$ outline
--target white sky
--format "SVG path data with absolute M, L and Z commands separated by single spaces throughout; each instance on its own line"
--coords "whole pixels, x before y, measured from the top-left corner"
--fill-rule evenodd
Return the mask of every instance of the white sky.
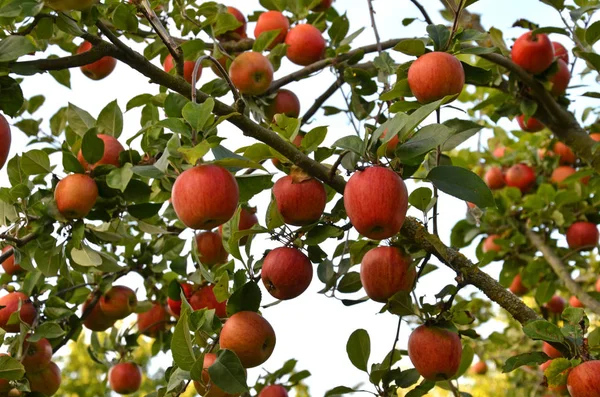
M 316 294 L 323 286 L 315 274 L 313 281 L 307 292 L 298 298 L 265 310 L 264 314 L 276 331 L 277 343 L 274 353 L 263 367 L 270 371 L 277 369 L 289 358 L 297 358 L 297 369 L 309 369 L 313 375 L 307 380 L 312 396 L 322 396 L 325 391 L 338 385 L 352 386 L 368 380 L 366 374 L 354 368 L 346 356 L 345 345 L 350 334 L 357 328 L 365 328 L 371 336 L 371 362 L 380 362 L 392 347 L 397 318 L 389 314 L 377 314 L 382 305 L 370 302 L 347 308 L 339 301 Z M 102 108 L 116 97 L 123 111 L 128 100 L 141 93 L 158 93 L 158 86 L 149 84 L 146 78 L 120 62 L 111 76 L 98 82 L 87 79 L 79 70 L 72 70 L 71 82 L 73 89 L 69 90 L 55 82 L 49 74 L 27 77 L 22 87 L 27 98 L 40 93 L 46 96 L 46 103 L 35 116 L 44 118 L 43 128 L 48 129 L 48 119 L 59 108 L 71 102 L 86 110 L 96 117 Z M 470 8 L 471 12 L 482 13 L 482 26 L 499 28 L 505 31 L 505 38 L 513 38 L 522 33 L 523 29 L 509 29 L 517 18 L 525 17 L 544 26 L 562 26 L 555 11 L 537 1 L 509 0 L 481 0 Z M 425 24 L 417 21 L 407 28 L 401 25 L 402 18 L 421 17 L 416 8 L 407 0 L 376 0 L 374 4 L 381 39 L 421 36 L 425 34 Z M 350 32 L 365 26 L 366 30 L 354 41 L 353 46 L 372 44 L 374 40 L 368 16 L 367 0 L 338 0 L 334 4 L 340 13 L 347 12 L 351 25 Z M 333 75 L 327 70 L 308 80 L 287 86 L 301 99 L 303 113 L 320 93 L 333 82 Z M 451 226 L 464 217 L 465 205 L 459 200 L 443 195 L 440 201 L 440 226 L 442 241 L 449 242 Z M 343 136 L 354 134 L 344 114 L 325 118 L 319 111 L 318 120 L 311 125 L 329 125 L 328 144 Z M 431 297 L 455 276 L 452 272 L 444 268 L 422 279 L 417 288 L 417 294 Z M 231 150 L 253 142 L 230 124 L 224 123 L 219 130 L 219 135 L 228 138 L 223 144 Z M 125 130 L 120 140 L 124 145 L 127 138 L 139 130 L 140 108 L 125 114 Z M 27 150 L 25 135 L 13 127 L 12 156 Z M 238 7 L 246 16 L 260 7 L 257 0 L 233 0 L 226 4 Z M 266 192 L 254 198 L 251 204 L 258 206 L 260 223 L 264 225 L 264 216 L 270 193 Z M 421 0 L 436 23 L 444 23 L 438 12 L 441 8 L 439 0 Z M 134 275 L 120 279 L 118 283 L 139 286 L 139 298 L 145 299 L 142 279 Z M 257 238 L 252 249 L 256 257 L 265 249 L 276 246 L 271 242 L 262 242 Z M 276 74 L 275 79 L 281 77 L 299 68 L 284 59 L 282 67 Z M 405 349 L 410 327 L 403 323 L 398 348 Z M 338 91 L 326 104 L 344 108 L 342 98 Z M 442 113 L 444 118 L 465 117 L 461 112 L 447 110 Z M 500 267 L 497 262 L 484 269 L 496 278 Z M 210 70 L 204 69 L 201 84 L 214 78 Z M 9 186 L 4 168 L 0 173 L 0 186 Z M 261 369 L 248 370 L 250 383 L 260 373 Z M 264 289 L 263 304 L 274 301 Z M 473 247 L 462 251 L 475 260 Z M 564 36 L 552 38 L 571 47 Z M 394 52 L 394 59 L 404 61 L 409 58 Z M 253 37 L 254 23 L 248 25 L 248 35 Z M 337 242 L 323 246 L 330 253 Z M 581 110 L 585 100 L 579 100 L 577 105 Z M 414 183 L 408 182 L 409 191 L 414 190 Z M 420 216 L 418 212 L 410 211 L 413 216 Z M 60 157 L 52 160 L 60 165 Z M 465 288 L 465 293 L 473 292 L 471 288 Z M 402 365 L 411 365 L 406 358 Z M 232 103 L 229 95 L 224 102 Z M 475 137 L 467 144 L 475 144 Z M 139 145 L 139 138 L 133 145 Z M 162 365 L 168 360 L 160 360 Z M 355 298 L 363 296 L 360 292 Z

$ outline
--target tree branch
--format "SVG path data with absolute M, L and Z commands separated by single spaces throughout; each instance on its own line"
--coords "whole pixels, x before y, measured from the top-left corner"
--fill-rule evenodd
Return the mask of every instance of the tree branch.
M 302 123 L 303 125 L 307 123 L 311 117 L 315 115 L 320 108 L 344 83 L 343 79 L 340 76 L 322 95 L 315 99 L 312 106 L 310 107 L 302 117 Z
M 428 13 L 424 7 L 420 4 L 418 0 L 410 0 L 419 10 L 423 16 L 426 22 L 431 25 L 432 24 L 434 23 L 430 17 Z

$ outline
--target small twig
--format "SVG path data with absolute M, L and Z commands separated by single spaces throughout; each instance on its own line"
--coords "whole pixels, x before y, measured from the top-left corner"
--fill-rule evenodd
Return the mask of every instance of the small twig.
M 334 93 L 341 87 L 344 82 L 340 76 L 322 95 L 315 99 L 312 106 L 310 107 L 302 117 L 302 125 L 306 124 L 309 120 Z
M 242 99 L 237 89 L 230 78 L 229 75 L 225 69 L 215 58 L 210 55 L 205 55 L 198 58 L 195 64 L 192 76 L 192 89 L 191 94 L 192 102 L 196 103 L 196 96 L 197 92 L 195 87 L 197 79 L 197 74 L 202 62 L 205 60 L 211 61 L 217 69 L 222 78 L 227 82 L 233 95 L 237 105 Z
M 459 391 L 455 385 L 453 384 L 451 380 L 447 381 L 447 382 L 452 392 L 455 397 L 460 397 L 460 395 Z
M 51 18 L 55 20 L 56 16 L 49 14 L 37 14 L 34 18 L 34 20 L 24 29 L 13 34 L 20 36 L 24 36 L 28 35 L 33 32 L 33 31 L 40 21 L 45 18 Z
M 337 170 L 343 159 L 350 151 L 348 150 L 344 150 L 338 157 L 333 165 L 330 170 L 329 178 L 330 182 L 335 177 Z
M 425 19 L 426 22 L 431 25 L 433 22 L 426 10 L 419 2 L 418 0 L 410 0 L 419 10 Z
M 388 371 L 390 371 L 393 364 L 393 358 L 395 354 L 396 346 L 399 339 L 400 329 L 401 328 L 402 316 L 399 316 L 397 328 L 391 352 L 390 357 L 388 368 Z

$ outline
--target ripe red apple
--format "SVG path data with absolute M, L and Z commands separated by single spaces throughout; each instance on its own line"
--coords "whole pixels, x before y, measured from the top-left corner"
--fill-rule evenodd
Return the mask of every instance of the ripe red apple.
M 150 310 L 142 313 L 138 313 L 137 318 L 137 325 L 140 333 L 155 339 L 161 332 L 166 331 L 169 319 L 169 315 L 163 304 L 155 302 Z
M 395 151 L 397 146 L 399 142 L 399 138 L 398 135 L 395 135 L 387 142 L 386 147 L 386 155 L 389 159 L 395 156 Z M 387 127 L 382 133 L 380 139 L 383 140 L 386 136 L 388 131 Z
M 0 298 L 0 323 L 0 328 L 3 328 L 7 332 L 20 332 L 20 325 L 18 321 L 16 323 L 8 324 L 11 315 L 19 310 L 19 302 L 21 302 L 21 309 L 19 313 L 20 319 L 24 322 L 30 325 L 32 324 L 36 316 L 36 310 L 35 308 L 29 299 L 29 297 L 21 292 L 11 292 Z
M 591 133 L 590 136 L 590 138 L 597 142 L 600 141 L 600 133 Z
M 236 397 L 240 394 L 230 394 L 225 392 L 213 383 L 208 372 L 208 368 L 213 365 L 217 358 L 216 354 L 212 353 L 205 353 L 203 362 L 202 379 L 202 383 L 194 381 L 194 386 L 197 392 L 200 396 L 209 397 Z
M 459 336 L 454 332 L 433 326 L 421 325 L 412 332 L 409 338 L 408 345 L 408 355 L 415 368 L 421 376 L 427 380 L 437 381 L 440 380 L 447 380 L 453 377 L 459 369 L 462 353 L 462 345 Z
M 361 282 L 364 289 L 369 298 L 377 302 L 385 303 L 395 294 L 401 291 L 411 291 L 414 285 L 416 274 L 415 268 L 412 264 L 412 258 L 399 248 L 390 246 L 384 247 L 377 247 L 370 250 L 365 254 L 361 262 L 360 275 Z
M 54 195 L 58 210 L 65 218 L 69 219 L 84 218 L 88 214 L 95 204 L 98 194 L 98 189 L 96 183 L 90 176 L 83 174 L 70 174 L 57 183 Z
M 551 177 L 551 181 L 556 184 L 560 187 L 564 187 L 566 186 L 563 182 L 566 178 L 576 173 L 576 171 L 573 167 L 569 166 L 558 166 L 552 173 Z
M 217 264 L 221 264 L 226 263 L 229 255 L 223 245 L 221 236 L 217 233 L 210 231 L 198 233 L 195 238 L 198 256 L 201 263 L 209 268 Z
M 266 361 L 271 355 L 274 349 L 276 342 L 276 337 L 274 331 L 269 322 L 257 313 L 249 311 L 242 311 L 235 314 L 228 319 L 222 329 L 220 335 L 220 347 L 223 349 L 229 349 L 236 353 L 242 364 L 246 368 L 252 368 L 260 365 Z
M 26 376 L 29 382 L 31 391 L 40 393 L 46 396 L 53 396 L 58 390 L 61 383 L 61 370 L 54 362 L 50 361 L 50 363 L 44 368 L 39 371 L 33 372 L 27 372 Z
M 258 395 L 257 397 L 288 397 L 288 393 L 286 388 L 281 385 L 269 385 L 265 387 L 264 387 Z
M 558 71 L 553 75 L 549 79 L 553 84 L 551 91 L 552 94 L 557 96 L 561 95 L 565 93 L 570 81 L 571 75 L 567 64 L 561 59 L 557 60 L 558 67 Z
M 142 380 L 142 370 L 137 364 L 130 362 L 122 362 L 124 363 L 119 363 L 109 369 L 108 380 L 111 389 L 115 392 L 121 394 L 130 394 L 139 390 Z
M 552 63 L 554 59 L 554 51 L 553 46 L 547 35 L 543 34 L 537 34 L 533 37 L 532 32 L 527 32 L 516 40 L 512 48 L 511 54 L 513 62 L 520 66 L 527 71 L 533 74 L 538 74 L 546 70 Z
M 275 98 L 272 101 L 269 106 L 265 108 L 265 116 L 268 121 L 274 120 L 274 116 L 277 114 L 284 114 L 289 117 L 298 118 L 300 114 L 300 103 L 298 97 L 293 92 L 286 89 L 281 89 L 277 91 Z M 297 137 L 302 135 L 298 134 Z
M 307 289 L 311 282 L 313 275 L 313 268 L 311 263 L 307 256 L 298 249 L 289 247 L 280 247 L 270 251 L 264 259 L 261 274 L 261 278 L 268 292 L 274 297 L 281 300 L 285 300 L 292 299 L 300 295 Z
M 599 395 L 600 391 L 600 361 L 586 361 L 577 366 L 569 372 L 567 380 L 567 388 L 571 397 L 594 397 Z
M 312 11 L 317 12 L 322 12 L 326 11 L 332 6 L 333 0 L 322 0 L 319 4 L 312 9 Z
M 273 66 L 265 56 L 258 52 L 251 51 L 242 53 L 235 58 L 232 63 L 229 70 L 229 75 L 231 80 L 240 93 L 251 95 L 261 95 L 267 91 L 273 79 Z
M 301 145 L 302 140 L 304 136 L 304 134 L 300 133 L 298 133 L 292 142 L 296 147 L 300 147 Z M 279 159 L 278 158 L 274 158 L 271 160 L 274 166 L 279 168 L 279 167 L 281 163 Z
M 169 298 L 167 298 L 167 303 L 170 311 L 174 316 L 178 318 L 180 316 L 182 301 Z M 188 301 L 188 303 L 193 293 L 193 286 L 188 283 L 180 283 L 181 289 L 184 293 L 184 295 Z
M 26 348 L 21 361 L 27 372 L 34 372 L 47 366 L 51 361 L 53 350 L 51 345 L 45 337 L 36 342 L 30 342 L 26 341 L 24 344 Z
M 505 186 L 505 178 L 502 169 L 499 167 L 492 167 L 485 173 L 484 180 L 490 189 L 494 190 L 499 189 Z
M 560 59 L 564 61 L 567 65 L 569 62 L 569 54 L 567 49 L 560 43 L 556 42 L 552 42 L 553 50 L 554 48 L 554 53 L 555 57 Z
M 198 289 L 198 290 L 193 293 L 189 300 L 191 307 L 195 310 L 199 310 L 204 308 L 209 309 L 214 309 L 215 313 L 218 317 L 223 318 L 227 317 L 226 311 L 226 307 L 227 301 L 219 302 L 217 300 L 213 290 L 215 286 L 211 285 L 207 285 Z
M 524 193 L 530 189 L 536 181 L 536 177 L 535 173 L 532 168 L 524 164 L 516 164 L 509 168 L 506 174 L 505 178 L 507 186 L 516 187 L 520 189 Z
M 347 183 L 344 192 L 344 204 L 348 217 L 357 231 L 368 238 L 379 240 L 394 236 L 399 232 L 405 219 L 408 206 L 408 193 L 403 180 L 393 171 L 384 167 L 374 166 L 354 173 Z
M 233 15 L 238 21 L 242 23 L 242 25 L 235 29 L 217 37 L 218 41 L 239 40 L 247 37 L 246 30 L 247 26 L 247 22 L 245 16 L 237 8 L 229 6 L 227 8 L 227 12 Z
M 573 152 L 568 146 L 561 142 L 556 142 L 553 147 L 553 152 L 560 157 L 560 164 L 567 165 L 574 164 L 576 160 L 576 156 Z
M 473 373 L 477 375 L 484 375 L 487 373 L 488 369 L 488 367 L 485 361 L 480 361 L 476 363 L 471 367 Z
M 114 57 L 105 56 L 95 62 L 79 67 L 84 75 L 93 80 L 99 80 L 103 79 L 112 73 L 116 66 L 117 61 Z M 92 47 L 92 43 L 85 41 L 77 48 L 77 54 L 80 54 L 84 52 L 89 51 Z
M 540 370 L 543 372 L 551 365 L 552 361 L 552 359 L 551 359 L 539 365 Z
M 525 123 L 525 115 L 521 115 L 516 118 L 520 127 L 523 131 L 533 133 L 538 132 L 544 129 L 545 127 L 542 123 L 533 117 L 529 117 Z
M 452 55 L 444 52 L 431 52 L 423 55 L 413 62 L 408 71 L 408 83 L 411 90 L 414 95 L 419 102 L 424 103 L 434 102 L 447 96 L 457 95 L 461 93 L 465 82 L 465 76 L 463 67 L 460 61 Z
M 502 146 L 498 146 L 493 150 L 492 155 L 496 158 L 498 159 L 503 158 L 506 152 L 506 147 Z
M 285 42 L 288 46 L 287 51 L 287 56 L 290 61 L 297 65 L 306 66 L 316 62 L 320 60 L 324 57 L 326 45 L 325 41 L 319 29 L 309 24 L 300 24 L 290 29 L 286 37 Z
M 280 32 L 267 49 L 271 49 L 278 44 L 284 42 L 290 26 L 289 21 L 280 11 L 267 11 L 259 15 L 255 28 L 254 35 L 257 40 L 263 32 L 277 30 Z
M 231 173 L 224 168 L 214 165 L 199 165 L 185 171 L 178 176 L 173 186 L 172 193 L 172 203 L 175 211 L 181 221 L 188 227 L 195 229 L 202 229 L 209 230 L 228 221 L 234 214 L 238 206 L 239 192 L 237 182 Z
M 45 5 L 57 11 L 83 10 L 90 7 L 94 2 L 94 0 L 45 0 Z
M 566 303 L 564 299 L 556 295 L 555 295 L 544 305 L 550 313 L 561 314 L 565 307 Z
M 580 308 L 585 308 L 585 305 L 575 296 L 571 296 L 569 299 L 569 304 L 571 307 Z
M 600 292 L 600 279 L 598 279 L 595 284 L 595 288 L 597 292 Z
M 98 332 L 104 331 L 114 325 L 115 319 L 105 315 L 102 311 L 98 302 L 91 310 L 91 311 L 84 321 L 83 324 L 85 327 L 93 331 Z M 90 303 L 92 298 L 91 297 L 82 305 L 82 312 L 86 312 L 87 308 Z
M 195 66 L 195 61 L 184 61 L 184 65 L 183 76 L 186 81 L 191 84 L 192 82 L 193 71 Z M 173 58 L 171 54 L 168 54 L 163 63 L 163 67 L 164 71 L 168 73 L 176 66 Z M 202 73 L 202 66 L 198 70 L 196 78 L 198 82 L 200 78 Z
M 482 250 L 485 254 L 486 253 L 490 251 L 500 252 L 503 248 L 501 246 L 495 243 L 495 240 L 501 238 L 501 236 L 496 234 L 492 234 L 485 239 L 482 246 Z
M 240 213 L 240 217 L 238 225 L 238 231 L 242 231 L 250 229 L 256 224 L 258 224 L 258 219 L 256 215 L 256 207 L 248 208 L 243 207 Z M 243 236 L 239 241 L 239 245 L 245 245 L 248 239 L 248 236 Z M 222 236 L 223 234 L 223 225 L 220 225 L 218 229 L 219 235 Z
M 83 155 L 81 149 L 79 152 L 77 157 L 82 166 L 87 170 L 93 170 L 96 166 L 101 165 L 112 165 L 116 167 L 120 167 L 119 157 L 121 153 L 124 149 L 120 142 L 114 137 L 109 135 L 102 134 L 98 134 L 97 137 L 101 139 L 104 143 L 104 152 L 102 157 L 99 161 L 92 165 L 88 164 Z
M 100 307 L 104 314 L 115 319 L 122 319 L 133 313 L 137 304 L 137 298 L 134 291 L 128 287 L 124 286 L 114 286 L 102 296 L 99 301 Z
M 24 270 L 17 264 L 15 264 L 15 258 L 14 254 L 10 256 L 2 263 L 2 266 L 5 273 L 11 275 L 16 274 Z M 7 246 L 3 248 L 1 252 L 4 253 L 9 250 L 13 248 L 12 246 Z
M 581 221 L 572 224 L 567 230 L 566 237 L 569 248 L 574 249 L 581 249 L 585 247 L 591 249 L 598 245 L 599 239 L 599 235 L 597 227 L 594 223 Z
M 552 359 L 562 357 L 562 353 L 547 342 L 543 342 L 543 349 L 542 349 L 545 354 Z
M 326 206 L 327 196 L 324 186 L 321 182 L 308 176 L 302 172 L 292 172 L 292 174 L 279 179 L 274 185 L 273 190 L 273 195 L 279 212 L 286 223 L 292 225 L 299 226 L 311 224 L 317 222 L 321 217 Z
M 4 116 L 0 113 L 0 169 L 2 169 L 8 157 L 10 151 L 11 141 L 11 131 L 10 126 L 8 122 Z
M 518 296 L 520 296 L 524 295 L 529 291 L 527 287 L 522 283 L 522 279 L 520 274 L 517 274 L 513 279 L 510 286 L 509 285 L 509 290 L 514 294 Z

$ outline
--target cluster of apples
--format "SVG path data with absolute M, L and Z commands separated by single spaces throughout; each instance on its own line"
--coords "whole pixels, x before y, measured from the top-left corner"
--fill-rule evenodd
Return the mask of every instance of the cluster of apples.
M 83 325 L 87 328 L 93 331 L 104 331 L 113 326 L 116 321 L 125 318 L 134 312 L 138 302 L 135 292 L 131 288 L 124 286 L 112 286 L 106 293 L 101 296 L 96 304 L 90 310 L 88 315 L 84 321 Z M 90 296 L 87 301 L 83 304 L 82 309 L 85 313 L 93 298 Z
M 600 374 L 600 360 L 594 360 L 590 361 L 586 361 L 578 365 L 574 368 L 568 370 L 566 385 L 554 386 L 549 386 L 548 389 L 563 395 L 567 390 L 571 397 L 584 397 L 597 395 L 600 388 L 600 380 L 598 374 Z M 563 357 L 562 353 L 547 342 L 543 342 L 543 351 L 550 359 L 538 366 L 543 373 L 549 367 L 554 359 Z

